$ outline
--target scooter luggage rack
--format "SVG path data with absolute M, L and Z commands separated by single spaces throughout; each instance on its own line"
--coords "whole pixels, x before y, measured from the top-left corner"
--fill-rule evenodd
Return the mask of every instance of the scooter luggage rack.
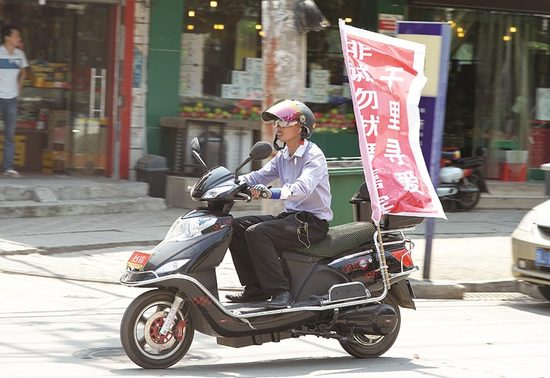
M 401 272 L 395 273 L 388 272 L 391 278 L 397 277 L 405 273 L 410 274 L 415 272 L 419 269 L 416 266 L 412 269 L 405 271 L 404 268 L 404 259 L 406 256 L 410 256 L 412 260 L 412 251 L 415 246 L 411 239 L 403 234 L 407 231 L 414 231 L 415 228 L 405 228 L 401 229 L 385 230 L 381 231 L 381 234 L 392 234 L 399 233 L 402 239 L 389 241 L 382 244 L 385 246 L 398 245 L 404 243 L 409 245 L 408 249 L 406 246 L 407 252 L 402 254 L 400 258 L 400 266 Z M 378 235 L 379 234 L 375 233 L 374 238 L 376 248 L 379 249 L 380 247 L 378 240 Z

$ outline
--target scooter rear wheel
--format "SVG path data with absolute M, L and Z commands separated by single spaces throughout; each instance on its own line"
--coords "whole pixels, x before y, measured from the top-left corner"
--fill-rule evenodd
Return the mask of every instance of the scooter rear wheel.
M 183 309 L 178 310 L 174 322 L 175 326 L 164 336 L 159 333 L 176 295 L 171 291 L 157 289 L 143 293 L 131 302 L 125 312 L 121 322 L 120 335 L 122 345 L 129 358 L 138 365 L 147 369 L 164 369 L 173 365 L 182 359 L 188 351 L 194 336 L 194 330 L 191 318 L 186 311 L 188 307 L 184 304 Z M 177 337 L 174 331 L 179 328 L 181 334 Z
M 383 336 L 375 335 L 370 335 L 359 333 L 352 333 L 351 336 L 354 342 L 340 342 L 343 349 L 352 356 L 356 358 L 375 358 L 381 356 L 392 347 L 398 336 L 401 323 L 401 317 L 398 303 L 390 292 L 382 302 L 393 307 L 397 315 L 397 324 L 393 332 L 388 335 Z

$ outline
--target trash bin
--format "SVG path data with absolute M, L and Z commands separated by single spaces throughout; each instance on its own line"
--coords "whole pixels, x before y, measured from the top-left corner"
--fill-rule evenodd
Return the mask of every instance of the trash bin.
M 543 170 L 545 175 L 545 196 L 550 198 L 550 163 L 545 163 L 540 166 L 541 170 Z
M 165 157 L 154 155 L 146 155 L 138 159 L 136 166 L 137 181 L 149 183 L 149 196 L 161 198 L 165 198 L 167 163 Z
M 356 192 L 358 187 L 365 181 L 364 175 L 362 167 L 343 166 L 338 166 L 340 162 L 329 162 L 329 170 L 328 168 L 332 197 L 332 202 L 331 207 L 334 215 L 333 220 L 329 223 L 331 227 L 334 226 L 354 222 L 353 213 L 349 201 L 352 195 Z

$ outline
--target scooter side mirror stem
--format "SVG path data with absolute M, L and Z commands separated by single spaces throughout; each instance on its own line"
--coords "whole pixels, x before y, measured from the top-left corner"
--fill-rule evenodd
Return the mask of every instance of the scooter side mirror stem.
M 209 169 L 208 168 L 206 164 L 203 160 L 199 154 L 196 150 L 193 150 L 191 151 L 193 155 L 200 163 L 203 167 L 205 172 Z
M 234 177 L 235 175 L 235 181 L 234 179 L 235 184 L 237 184 L 239 183 L 238 172 L 247 164 L 254 159 L 250 155 L 245 161 L 238 166 L 235 170 Z
M 253 160 L 261 160 L 265 159 L 270 156 L 273 150 L 271 146 L 268 142 L 263 141 L 259 141 L 254 144 L 251 150 L 248 158 L 240 165 L 236 168 L 235 173 L 235 183 L 238 184 L 238 173 L 242 167 L 248 163 Z

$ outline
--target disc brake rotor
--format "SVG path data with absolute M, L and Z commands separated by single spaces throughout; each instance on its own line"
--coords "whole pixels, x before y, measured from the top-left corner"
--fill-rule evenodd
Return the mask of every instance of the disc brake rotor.
M 145 325 L 145 339 L 148 345 L 156 350 L 160 351 L 168 349 L 172 347 L 176 343 L 176 339 L 171 331 L 167 332 L 165 335 L 161 335 L 160 331 L 165 322 L 166 312 L 160 311 L 153 314 L 147 321 Z

